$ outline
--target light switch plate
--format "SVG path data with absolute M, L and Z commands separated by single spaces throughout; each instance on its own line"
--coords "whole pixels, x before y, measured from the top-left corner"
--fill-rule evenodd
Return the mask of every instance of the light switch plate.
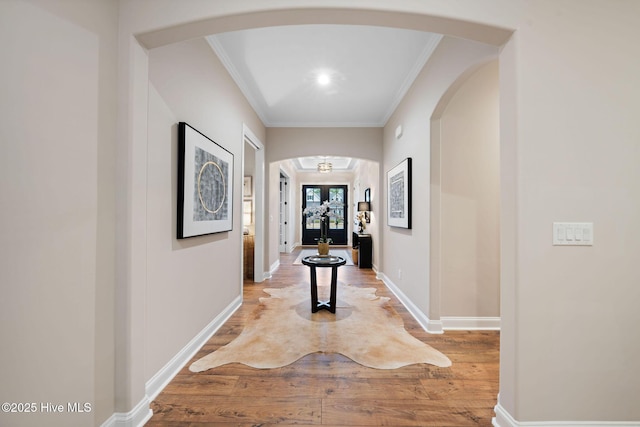
M 572 246 L 593 246 L 593 223 L 553 222 L 553 245 Z

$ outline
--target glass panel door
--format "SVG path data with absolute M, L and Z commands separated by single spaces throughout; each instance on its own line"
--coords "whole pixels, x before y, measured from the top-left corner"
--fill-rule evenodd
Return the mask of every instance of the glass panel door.
M 321 206 L 321 187 L 312 187 L 306 186 L 305 195 L 305 199 L 306 203 L 303 207 L 303 209 L 308 208 L 312 208 Z M 307 216 L 305 219 L 305 225 L 308 230 L 320 230 L 320 219 Z
M 332 204 L 330 209 L 333 214 L 330 218 L 328 226 L 328 235 L 332 240 L 332 244 L 337 245 L 347 245 L 347 210 L 348 212 L 347 185 L 341 185 L 329 186 L 325 185 L 303 185 L 303 204 L 302 209 L 313 207 L 319 207 L 324 201 L 328 201 Z M 320 237 L 321 220 L 303 214 L 302 229 L 302 245 L 315 245 Z

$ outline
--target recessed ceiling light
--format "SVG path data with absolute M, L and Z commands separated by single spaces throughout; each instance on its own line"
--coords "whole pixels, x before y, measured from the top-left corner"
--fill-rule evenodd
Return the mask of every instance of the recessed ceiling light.
M 317 80 L 318 84 L 325 86 L 329 84 L 331 81 L 331 79 L 329 75 L 325 73 L 323 73 L 318 75 Z

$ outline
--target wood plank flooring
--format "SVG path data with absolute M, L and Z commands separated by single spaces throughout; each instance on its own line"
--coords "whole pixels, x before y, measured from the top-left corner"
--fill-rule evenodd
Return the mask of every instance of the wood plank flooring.
M 373 271 L 345 265 L 339 269 L 338 281 L 378 288 L 377 295 L 390 297 L 394 309 L 402 316 L 406 328 L 411 334 L 447 355 L 452 361 L 452 367 L 440 368 L 427 364 L 414 365 L 392 370 L 380 370 L 364 367 L 339 354 L 311 354 L 286 367 L 261 370 L 238 364 L 230 364 L 199 373 L 192 373 L 187 369 L 191 363 L 232 340 L 242 331 L 244 318 L 257 307 L 258 298 L 268 296 L 261 290 L 266 287 L 284 287 L 299 283 L 309 283 L 308 267 L 292 264 L 300 249 L 293 253 L 281 256 L 281 265 L 273 278 L 260 284 L 246 282 L 244 288 L 244 304 L 203 347 L 152 403 L 153 416 L 146 426 L 238 427 L 287 425 L 308 426 L 390 426 L 405 427 L 490 426 L 498 391 L 499 359 L 499 331 L 448 331 L 440 335 L 426 333 L 381 281 L 377 280 Z M 323 269 L 319 269 L 319 282 L 330 279 L 321 276 Z

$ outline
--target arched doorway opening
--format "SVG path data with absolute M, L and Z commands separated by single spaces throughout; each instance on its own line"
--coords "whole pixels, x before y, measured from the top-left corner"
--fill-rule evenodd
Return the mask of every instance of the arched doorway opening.
M 187 39 L 217 32 L 268 25 L 281 25 L 295 23 L 346 23 L 368 25 L 382 25 L 416 29 L 427 28 L 431 31 L 472 39 L 498 46 L 503 45 L 511 35 L 510 30 L 459 20 L 435 16 L 393 11 L 326 9 L 311 11 L 307 9 L 289 9 L 289 10 L 242 13 L 170 26 L 162 30 L 137 33 L 137 38 L 122 43 L 129 43 L 123 51 L 124 60 L 121 66 L 130 73 L 127 87 L 130 93 L 143 93 L 149 77 L 141 75 L 146 71 L 147 61 L 144 50 Z M 136 175 L 145 170 L 145 158 L 134 155 L 147 141 L 145 117 L 146 100 L 137 96 L 123 109 L 121 126 L 124 144 L 133 146 L 131 153 L 125 153 L 121 163 L 127 164 L 129 173 Z M 117 358 L 128 360 L 128 373 L 120 375 L 117 389 L 140 389 L 139 378 L 144 378 L 144 357 L 142 353 L 130 351 L 128 346 Z M 129 219 L 134 222 L 142 221 L 143 212 L 131 208 L 129 200 L 123 200 L 121 209 L 128 213 Z M 134 245 L 131 249 L 125 248 L 124 255 L 127 259 L 144 258 L 144 245 L 138 247 Z M 127 294 L 137 294 L 143 291 L 137 287 L 145 281 L 127 281 L 122 284 Z M 144 331 L 144 325 L 133 318 L 121 331 Z M 382 154 L 384 148 L 380 145 L 378 158 L 382 165 L 381 169 L 386 169 L 386 162 L 393 162 L 397 159 L 386 159 Z M 509 222 L 510 228 L 506 241 L 513 244 L 515 233 L 515 225 Z M 133 192 L 144 191 L 145 181 L 133 182 Z M 516 169 L 510 168 L 502 173 L 502 179 L 515 177 Z M 511 46 L 506 55 L 511 63 L 515 63 L 515 48 Z M 507 76 L 506 83 L 509 87 L 514 87 L 513 76 Z M 506 271 L 506 276 L 512 276 L 514 260 Z M 130 396 L 127 406 L 134 407 L 135 396 Z M 512 158 L 515 154 L 515 148 L 509 150 L 506 157 Z M 515 187 L 509 187 L 510 197 L 515 194 Z M 144 312 L 146 301 L 143 301 L 139 311 Z M 511 124 L 507 129 L 512 131 L 516 127 Z M 508 382 L 506 391 L 511 388 L 512 383 Z M 513 302 L 502 301 L 508 305 Z M 121 338 L 126 341 L 127 336 Z
M 380 183 L 380 163 L 369 159 L 349 158 L 351 166 L 347 169 L 334 171 L 326 174 L 319 173 L 314 169 L 301 168 L 297 158 L 286 158 L 268 163 L 268 187 L 269 212 L 279 212 L 283 205 L 285 210 L 278 216 L 286 219 L 287 253 L 306 244 L 303 241 L 303 187 L 312 187 L 322 185 L 341 187 L 346 188 L 346 215 L 344 222 L 346 241 L 342 246 L 350 246 L 352 233 L 355 229 L 355 214 L 358 202 L 364 201 L 365 190 L 369 190 L 371 205 L 370 221 L 366 226 L 366 231 L 376 240 L 380 234 L 381 208 L 379 181 Z M 276 221 L 272 213 L 273 220 L 269 220 L 268 254 L 270 262 L 270 270 L 277 268 L 282 250 L 281 239 L 283 223 Z M 287 205 L 283 203 L 282 176 L 286 177 L 286 195 Z M 331 158 L 345 158 L 345 153 L 335 153 Z M 377 267 L 378 255 L 374 253 L 374 268 Z

